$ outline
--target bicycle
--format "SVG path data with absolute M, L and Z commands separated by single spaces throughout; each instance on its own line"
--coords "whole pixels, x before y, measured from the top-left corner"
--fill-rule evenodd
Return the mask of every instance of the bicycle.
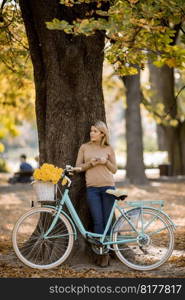
M 78 170 L 72 166 L 66 165 L 61 179 L 67 179 L 63 194 L 58 186 L 61 197 L 57 202 L 55 206 L 46 204 L 40 207 L 34 207 L 20 217 L 14 227 L 12 234 L 12 241 L 14 250 L 18 258 L 25 264 L 30 267 L 40 269 L 50 269 L 58 266 L 64 262 L 69 256 L 73 248 L 74 242 L 77 238 L 77 228 L 84 238 L 88 240 L 94 252 L 101 255 L 113 250 L 120 261 L 132 269 L 145 271 L 154 269 L 166 262 L 173 252 L 174 244 L 174 235 L 175 225 L 170 218 L 162 209 L 164 204 L 163 201 L 144 201 L 132 202 L 126 201 L 127 205 L 124 209 L 119 205 L 119 200 L 125 200 L 127 194 L 120 190 L 107 190 L 106 192 L 115 195 L 115 200 L 103 234 L 99 234 L 87 231 L 81 221 L 73 205 L 69 196 L 69 190 L 72 180 L 68 177 Z M 113 223 L 114 211 L 119 212 L 119 216 Z M 155 204 L 160 205 L 160 209 L 149 206 Z M 63 209 L 65 203 L 70 216 Z M 111 232 L 108 237 L 107 232 L 111 225 Z

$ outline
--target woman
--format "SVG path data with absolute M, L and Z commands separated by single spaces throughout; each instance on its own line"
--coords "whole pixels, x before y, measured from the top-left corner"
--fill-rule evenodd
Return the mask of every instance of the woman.
M 85 174 L 87 191 L 87 201 L 93 221 L 93 227 L 95 233 L 103 233 L 113 205 L 114 201 L 114 196 L 106 193 L 106 189 L 115 189 L 115 184 L 114 180 L 113 175 L 117 170 L 115 155 L 114 151 L 110 145 L 109 142 L 108 130 L 106 125 L 103 121 L 98 121 L 91 127 L 90 134 L 90 141 L 84 144 L 82 144 L 79 150 L 76 162 L 76 167 L 80 167 L 82 173 L 84 170 Z M 110 231 L 107 232 L 110 234 Z

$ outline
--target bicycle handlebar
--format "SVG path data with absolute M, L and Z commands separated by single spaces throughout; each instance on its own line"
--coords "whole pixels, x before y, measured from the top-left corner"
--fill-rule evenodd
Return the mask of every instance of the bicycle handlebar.
M 74 167 L 70 165 L 66 165 L 64 169 L 64 174 L 63 172 L 62 178 L 66 178 L 68 182 L 68 188 L 71 184 L 71 181 L 69 177 L 67 176 L 69 175 L 73 175 L 73 172 L 77 171 L 81 171 L 83 169 L 80 167 Z

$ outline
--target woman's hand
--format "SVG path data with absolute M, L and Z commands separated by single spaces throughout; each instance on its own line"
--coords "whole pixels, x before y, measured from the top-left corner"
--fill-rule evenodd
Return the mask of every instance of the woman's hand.
M 108 159 L 102 157 L 100 158 L 92 158 L 91 161 L 90 161 L 93 166 L 95 166 L 99 164 L 106 164 L 107 160 Z
M 98 158 L 97 161 L 99 164 L 106 164 L 107 160 L 108 159 L 101 157 L 103 158 Z
M 97 159 L 96 158 L 92 158 L 90 161 L 91 165 L 93 166 L 97 165 Z

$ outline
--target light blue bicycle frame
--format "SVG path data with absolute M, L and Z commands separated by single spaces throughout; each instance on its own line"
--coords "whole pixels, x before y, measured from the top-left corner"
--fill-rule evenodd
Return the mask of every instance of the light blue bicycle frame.
M 53 206 L 45 205 L 45 207 L 49 207 L 55 209 L 57 213 L 56 214 L 49 228 L 45 234 L 44 235 L 45 238 L 52 238 L 49 234 L 55 226 L 58 219 L 61 213 L 65 215 L 72 225 L 74 232 L 75 238 L 77 234 L 76 231 L 74 224 L 75 223 L 81 234 L 85 237 L 95 237 L 100 238 L 99 240 L 102 244 L 103 245 L 120 244 L 132 242 L 137 241 L 137 238 L 132 237 L 132 238 L 128 239 L 130 238 L 125 239 L 123 236 L 120 240 L 116 240 L 115 242 L 111 241 L 104 241 L 108 230 L 112 222 L 113 217 L 115 209 L 118 209 L 121 215 L 125 216 L 124 217 L 130 225 L 134 232 L 135 231 L 138 235 L 142 235 L 144 233 L 144 229 L 146 229 L 146 228 L 146 224 L 144 228 L 142 223 L 142 232 L 138 232 L 137 228 L 134 225 L 123 211 L 123 209 L 117 204 L 117 200 L 116 199 L 114 203 L 108 220 L 103 234 L 99 234 L 87 231 L 86 230 L 83 225 L 70 199 L 69 194 L 69 190 L 70 189 L 66 188 L 57 208 Z M 62 209 L 64 204 L 66 205 L 70 214 L 72 218 L 72 220 Z M 168 215 L 163 212 L 170 224 L 169 226 L 175 226 L 171 220 Z M 142 207 L 144 207 L 144 206 L 140 205 L 142 214 Z M 67 235 L 65 235 L 60 235 L 60 237 L 63 237 Z M 147 207 L 145 206 L 145 208 L 150 208 L 152 207 Z M 135 202 L 135 206 L 137 203 L 139 202 Z M 156 211 L 160 211 L 157 208 Z M 53 239 L 55 237 L 57 236 L 53 236 Z M 154 201 L 157 202 L 161 202 L 159 201 Z M 149 226 L 148 222 L 147 226 Z M 153 206 L 152 209 L 154 209 Z M 152 221 L 154 220 L 153 218 Z

